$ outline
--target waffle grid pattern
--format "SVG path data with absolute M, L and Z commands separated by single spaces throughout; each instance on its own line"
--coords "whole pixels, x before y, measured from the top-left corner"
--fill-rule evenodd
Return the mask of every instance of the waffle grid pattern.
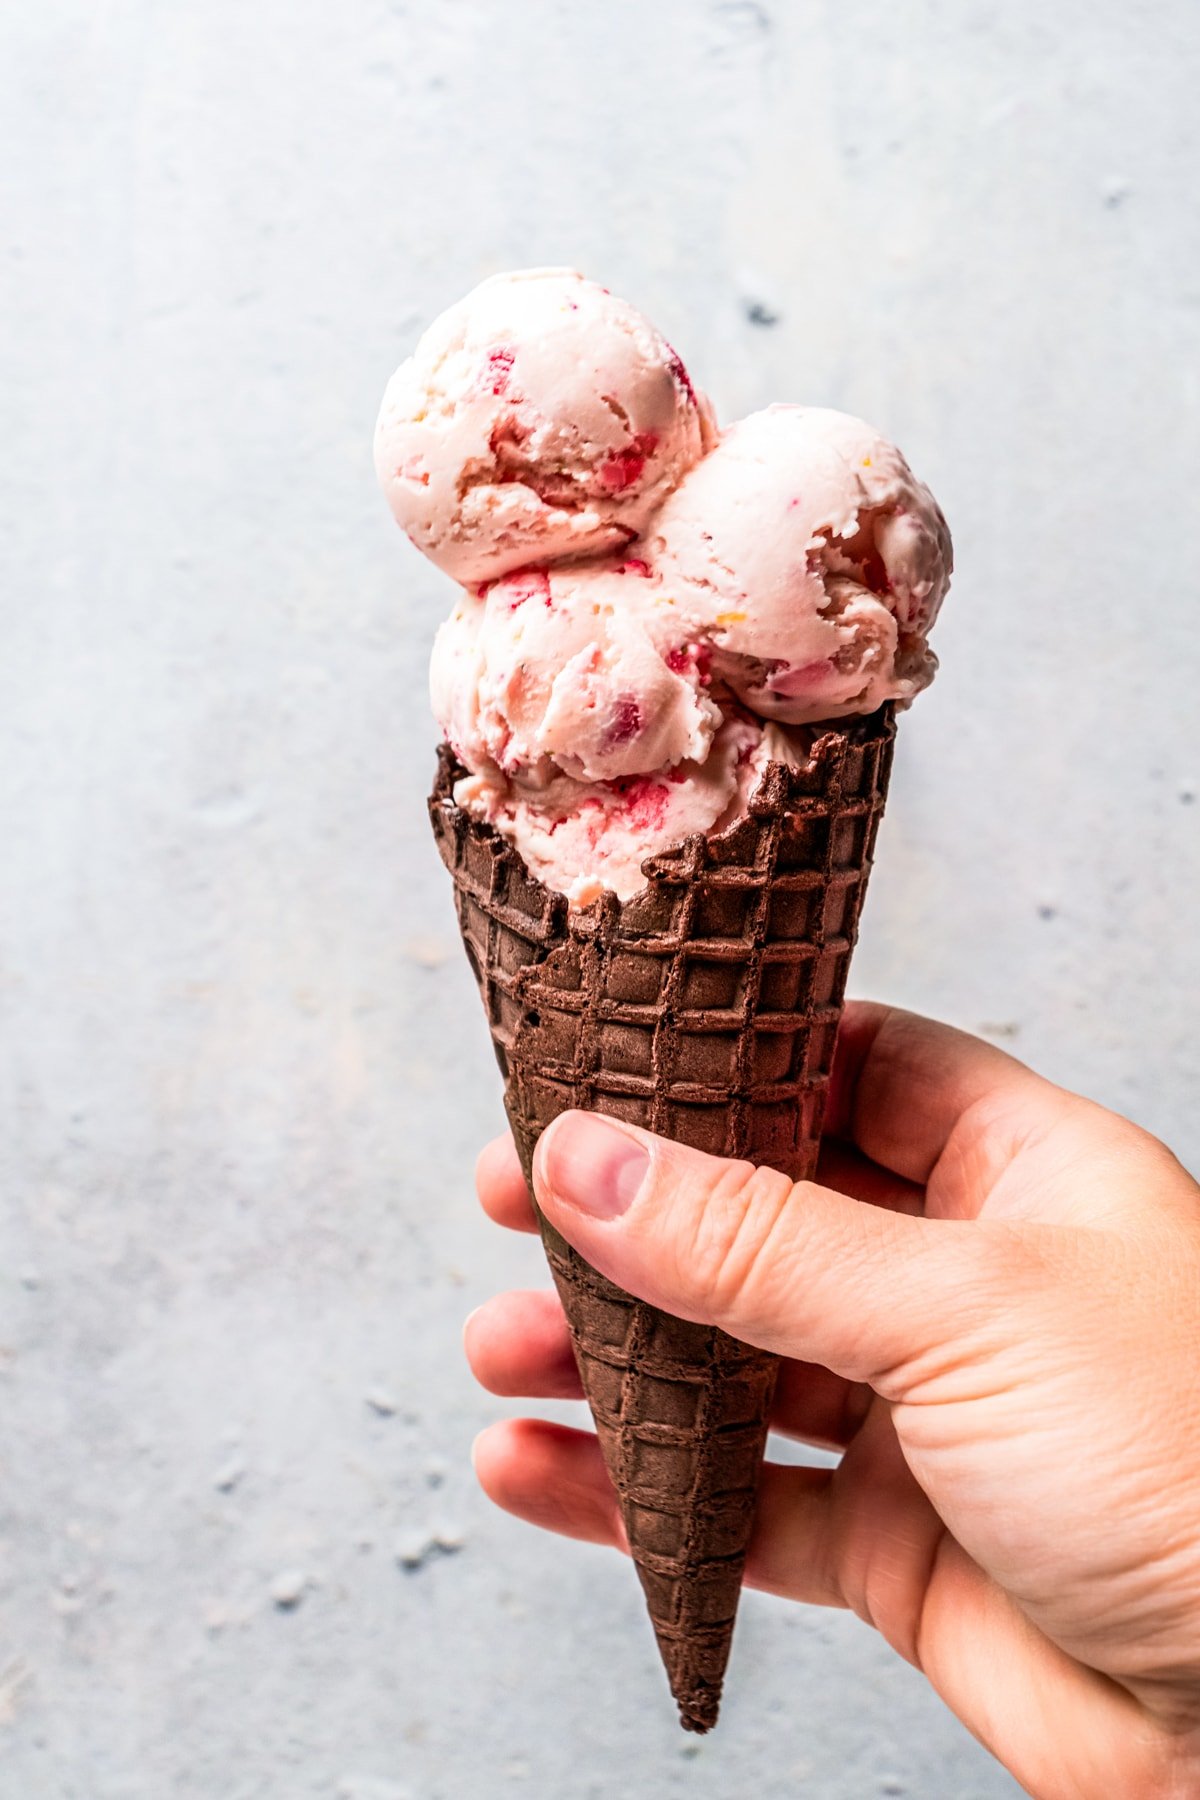
M 799 1178 L 812 1173 L 846 976 L 889 772 L 894 727 L 887 712 L 821 736 L 804 770 L 772 765 L 746 819 L 717 838 L 693 840 L 647 863 L 648 888 L 625 903 L 612 896 L 577 912 L 531 877 L 515 850 L 453 806 L 454 763 L 444 751 L 430 812 L 441 852 L 455 880 L 460 928 L 486 1006 L 515 1135 L 527 1170 L 539 1132 L 561 1111 L 578 1106 L 624 1119 L 704 1150 L 769 1164 Z M 570 1323 L 576 1355 L 683 1724 L 706 1731 L 715 1719 L 739 1594 L 776 1363 L 714 1329 L 674 1319 L 634 1299 L 596 1273 L 542 1220 L 547 1255 Z

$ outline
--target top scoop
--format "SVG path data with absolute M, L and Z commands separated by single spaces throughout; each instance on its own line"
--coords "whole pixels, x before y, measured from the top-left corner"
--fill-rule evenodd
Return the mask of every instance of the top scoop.
M 769 761 L 802 759 L 817 723 L 911 701 L 937 669 L 926 638 L 950 582 L 952 547 L 941 509 L 895 447 L 863 421 L 823 408 L 774 405 L 717 434 L 711 409 L 664 338 L 631 307 L 569 270 L 496 276 L 438 319 L 388 386 L 376 436 L 376 465 L 393 510 L 416 544 L 464 587 L 435 644 L 431 676 L 434 713 L 466 770 L 455 799 L 511 841 L 540 880 L 584 905 L 607 889 L 626 899 L 643 885 L 642 861 L 693 834 L 719 831 L 741 814 Z
M 681 360 L 648 320 L 626 303 L 572 270 L 537 269 L 492 277 L 436 320 L 388 384 L 375 434 L 376 469 L 393 512 L 419 549 L 459 582 L 482 582 L 525 563 L 589 554 L 619 546 L 638 536 L 662 500 L 716 436 L 710 407 L 692 388 Z
M 931 680 L 937 665 L 926 639 L 948 586 L 952 563 L 951 540 L 940 508 L 895 447 L 858 418 L 827 409 L 776 404 L 732 426 L 672 495 L 649 529 L 649 555 L 681 604 L 702 623 L 716 668 L 739 698 L 758 715 L 796 724 L 874 711 L 884 700 L 908 701 Z

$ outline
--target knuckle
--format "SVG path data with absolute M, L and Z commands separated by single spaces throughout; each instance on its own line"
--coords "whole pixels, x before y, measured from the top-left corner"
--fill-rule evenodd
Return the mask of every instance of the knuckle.
M 770 1271 L 777 1267 L 783 1249 L 784 1223 L 793 1189 L 790 1180 L 780 1172 L 742 1162 L 727 1162 L 695 1210 L 690 1254 L 690 1282 L 708 1309 L 725 1318 L 751 1316 Z

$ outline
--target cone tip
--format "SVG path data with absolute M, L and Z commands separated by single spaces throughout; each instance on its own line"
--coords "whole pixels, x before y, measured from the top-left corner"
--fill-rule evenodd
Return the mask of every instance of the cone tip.
M 705 1734 L 716 1725 L 720 1706 L 720 1689 L 715 1691 L 701 1688 L 682 1695 L 672 1688 L 678 1706 L 681 1726 L 686 1731 L 701 1735 Z

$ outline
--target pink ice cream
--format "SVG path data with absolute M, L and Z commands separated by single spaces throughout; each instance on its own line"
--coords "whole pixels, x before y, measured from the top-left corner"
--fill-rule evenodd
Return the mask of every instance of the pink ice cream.
M 906 703 L 931 680 L 937 664 L 926 638 L 946 592 L 952 567 L 950 535 L 937 503 L 894 446 L 861 420 L 828 409 L 775 405 L 732 426 L 664 504 L 647 535 L 647 552 L 712 653 L 713 668 L 755 713 L 793 724 L 871 712 L 889 698 Z
M 724 713 L 710 695 L 707 664 L 678 608 L 644 561 L 589 561 L 522 570 L 465 593 L 435 639 L 430 685 L 435 712 L 455 752 L 471 770 L 490 769 L 533 793 L 559 775 L 578 781 L 614 780 L 704 759 Z
M 646 884 L 641 868 L 647 858 L 692 836 L 720 830 L 744 813 L 750 796 L 772 756 L 789 754 L 774 736 L 781 728 L 762 728 L 748 719 L 734 714 L 721 722 L 702 759 L 684 761 L 650 773 L 593 782 L 553 776 L 535 795 L 525 791 L 519 781 L 498 782 L 484 771 L 468 777 L 454 787 L 457 803 L 493 825 L 518 848 L 529 870 L 547 885 L 564 893 L 576 905 L 586 905 L 608 890 L 627 898 Z
M 387 387 L 375 434 L 375 468 L 395 516 L 417 547 L 458 582 L 480 582 L 522 565 L 618 549 L 637 535 L 714 437 L 711 409 L 693 387 L 681 360 L 645 317 L 605 289 L 570 270 L 536 269 L 491 277 L 434 322 Z
M 761 728 L 713 699 L 706 659 L 674 602 L 643 560 L 606 560 L 520 570 L 465 593 L 436 638 L 431 669 L 432 704 L 448 741 L 472 776 L 456 790 L 456 798 L 517 842 L 530 869 L 581 905 L 607 887 L 625 895 L 643 884 L 639 866 L 651 850 L 715 828 L 734 814 L 761 770 Z
M 694 834 L 718 831 L 742 815 L 768 762 L 802 759 L 820 722 L 911 701 L 937 668 L 926 639 L 950 581 L 951 540 L 937 503 L 894 446 L 861 420 L 824 409 L 774 405 L 717 436 L 711 415 L 667 344 L 634 309 L 569 271 L 535 271 L 490 280 L 437 322 L 390 384 L 376 436 L 377 467 L 396 516 L 430 558 L 465 584 L 435 643 L 431 674 L 432 707 L 465 772 L 455 799 L 514 843 L 534 875 L 581 906 L 608 890 L 626 899 L 644 885 L 643 862 Z

